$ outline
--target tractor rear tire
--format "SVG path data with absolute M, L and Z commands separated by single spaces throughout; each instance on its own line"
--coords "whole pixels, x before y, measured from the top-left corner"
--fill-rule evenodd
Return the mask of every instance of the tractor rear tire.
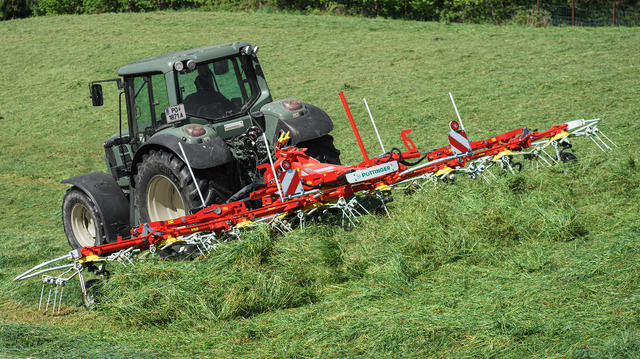
M 340 165 L 340 151 L 336 149 L 333 142 L 334 140 L 331 135 L 327 135 L 311 140 L 298 143 L 295 147 L 302 148 L 307 148 L 306 154 L 323 163 Z
M 206 203 L 201 202 L 196 186 L 187 166 L 179 157 L 172 153 L 160 150 L 153 150 L 143 156 L 142 160 L 137 167 L 138 171 L 135 177 L 135 195 L 136 205 L 142 222 L 149 222 L 172 219 L 186 215 L 191 210 L 199 208 L 216 203 L 222 203 L 234 192 L 221 185 L 225 177 L 232 177 L 225 173 L 217 174 L 215 169 L 194 171 L 200 189 Z
M 88 195 L 78 188 L 74 186 L 69 189 L 63 198 L 62 213 L 63 226 L 70 246 L 74 249 L 78 249 L 87 246 L 92 246 L 106 243 L 106 239 L 102 221 L 96 205 Z

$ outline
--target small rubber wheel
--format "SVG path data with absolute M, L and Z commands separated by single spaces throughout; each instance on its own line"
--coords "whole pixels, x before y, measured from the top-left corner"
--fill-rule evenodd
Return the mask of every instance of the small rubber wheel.
M 512 162 L 511 164 L 512 168 L 516 169 L 515 168 L 517 167 L 517 172 L 521 172 L 523 168 L 523 166 L 521 162 Z
M 102 244 L 106 242 L 102 220 L 97 210 L 97 206 L 93 202 L 90 197 L 81 190 L 74 186 L 69 189 L 63 198 L 62 213 L 63 224 L 69 245 L 74 249 Z
M 510 162 L 510 165 L 514 172 L 521 172 L 523 168 L 523 166 L 521 162 Z M 498 174 L 498 177 L 506 175 L 511 174 L 511 172 L 508 168 L 504 168 L 501 173 Z
M 562 151 L 560 154 L 560 158 L 562 162 L 568 162 L 572 161 L 577 160 L 577 158 L 574 154 L 570 152 L 566 152 Z
M 86 308 L 90 309 L 99 301 L 98 299 L 100 291 L 102 288 L 102 280 L 98 279 L 91 279 L 84 282 L 85 289 L 85 293 L 82 294 L 82 298 L 83 304 Z

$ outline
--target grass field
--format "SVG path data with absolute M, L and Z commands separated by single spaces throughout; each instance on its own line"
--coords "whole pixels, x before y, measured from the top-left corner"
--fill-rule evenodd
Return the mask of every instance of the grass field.
M 539 28 L 429 23 L 321 16 L 305 16 L 247 13 L 166 12 L 160 13 L 46 17 L 0 22 L 0 122 L 6 134 L 0 144 L 0 357 L 375 357 L 640 358 L 640 177 L 638 173 L 640 28 Z M 337 93 L 344 90 L 369 151 L 376 152 L 377 142 L 361 99 L 366 96 L 386 145 L 401 147 L 400 130 L 412 127 L 414 143 L 424 150 L 446 145 L 447 122 L 456 118 L 447 93 L 452 91 L 471 139 L 484 138 L 523 126 L 540 129 L 578 118 L 603 118 L 600 128 L 621 147 L 605 156 L 586 138 L 574 140 L 578 162 L 501 178 L 490 185 L 461 178 L 455 185 L 410 197 L 397 193 L 391 209 L 392 219 L 381 216 L 364 217 L 358 230 L 347 232 L 330 225 L 319 225 L 282 236 L 260 229 L 244 235 L 242 241 L 226 243 L 211 257 L 191 262 L 148 262 L 132 268 L 117 268 L 96 311 L 81 308 L 77 289 L 68 288 L 60 315 L 44 315 L 36 310 L 41 288 L 37 279 L 13 284 L 11 279 L 31 266 L 69 251 L 60 220 L 61 199 L 67 187 L 60 180 L 104 168 L 101 143 L 118 128 L 116 88 L 105 87 L 105 107 L 92 108 L 88 96 L 88 81 L 115 77 L 120 65 L 171 51 L 244 39 L 260 47 L 259 58 L 275 99 L 295 97 L 323 108 L 334 118 L 336 143 L 343 152 L 343 164 L 360 162 L 360 156 Z

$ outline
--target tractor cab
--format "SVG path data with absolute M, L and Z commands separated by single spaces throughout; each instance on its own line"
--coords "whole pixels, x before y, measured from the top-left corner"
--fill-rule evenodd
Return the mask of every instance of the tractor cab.
M 126 94 L 129 134 L 135 134 L 135 144 L 142 144 L 157 133 L 168 128 L 175 128 L 192 123 L 201 124 L 213 124 L 248 115 L 252 107 L 258 103 L 263 105 L 272 101 L 262 74 L 256 67 L 258 63 L 255 57 L 258 48 L 245 43 L 232 43 L 234 44 L 218 45 L 172 53 L 134 62 L 121 68 L 118 74 L 124 77 L 124 90 Z
M 126 126 L 123 121 L 121 105 L 120 131 L 105 141 L 105 160 L 111 173 L 121 187 L 126 188 L 130 182 L 130 175 L 137 169 L 131 165 L 136 162 L 138 150 L 146 145 L 170 147 L 179 155 L 177 144 L 181 140 L 186 147 L 209 141 L 205 146 L 212 148 L 211 152 L 217 152 L 225 147 L 223 141 L 241 134 L 255 124 L 264 132 L 265 122 L 250 118 L 251 111 L 259 111 L 261 107 L 272 101 L 268 88 L 256 57 L 257 47 L 244 42 L 211 46 L 166 54 L 134 62 L 122 67 L 118 73 L 122 78 L 109 80 L 95 81 L 90 84 L 91 97 L 95 106 L 103 105 L 101 82 L 116 81 L 126 104 Z M 217 163 L 208 163 L 199 167 L 212 167 Z M 218 156 L 223 159 L 229 156 Z

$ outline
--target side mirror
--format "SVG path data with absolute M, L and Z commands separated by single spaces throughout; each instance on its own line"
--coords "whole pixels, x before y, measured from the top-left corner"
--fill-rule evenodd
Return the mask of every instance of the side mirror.
M 102 86 L 99 84 L 92 84 L 90 88 L 90 97 L 92 101 L 93 106 L 102 106 L 103 104 L 103 93 Z
M 229 65 L 228 60 L 224 60 L 222 61 L 214 62 L 213 67 L 214 65 L 214 71 L 215 75 L 223 75 L 228 73 L 229 71 Z

